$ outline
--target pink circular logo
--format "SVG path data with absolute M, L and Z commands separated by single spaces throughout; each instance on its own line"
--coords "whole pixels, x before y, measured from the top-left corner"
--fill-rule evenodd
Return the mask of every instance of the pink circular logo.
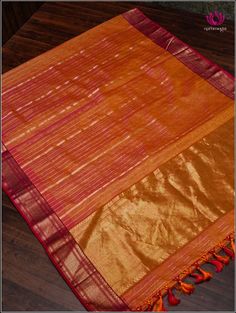
M 215 11 L 214 13 L 210 12 L 209 15 L 206 16 L 206 19 L 209 24 L 213 26 L 218 26 L 222 24 L 223 24 L 224 20 L 225 20 L 225 16 L 221 12 Z

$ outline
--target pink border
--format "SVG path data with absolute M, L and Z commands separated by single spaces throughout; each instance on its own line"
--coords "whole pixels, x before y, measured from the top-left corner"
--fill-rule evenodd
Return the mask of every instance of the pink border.
M 2 175 L 2 188 L 27 223 L 33 233 L 42 245 L 50 259 L 58 271 L 76 296 L 88 311 L 129 311 L 128 307 L 120 297 L 113 291 L 93 265 L 84 254 L 69 232 L 55 213 L 50 207 L 42 196 L 34 186 L 26 175 L 21 169 L 9 151 L 8 151 L 3 144 L 2 161 L 3 168 Z M 63 253 L 67 253 L 68 248 L 71 254 L 70 259 L 74 257 L 73 261 L 78 265 L 76 272 L 71 272 L 62 257 Z M 46 221 L 47 231 L 45 232 L 40 226 L 40 221 Z M 52 248 L 59 237 L 59 249 Z M 81 281 L 77 271 L 87 278 Z M 93 291 L 91 294 L 91 285 Z
M 81 297 L 80 297 L 76 291 L 76 290 L 64 273 L 58 265 L 51 253 L 49 251 L 47 246 L 38 234 L 31 226 L 31 224 L 25 213 L 22 211 L 14 200 L 14 199 L 10 194 L 5 185 L 5 187 L 3 186 L 2 188 L 3 190 L 7 195 L 10 199 L 13 204 L 20 214 L 24 219 L 28 225 L 30 229 L 35 236 L 39 241 L 45 250 L 52 263 L 53 263 L 57 270 L 71 289 L 73 292 L 78 298 L 84 307 L 89 311 L 93 311 L 93 307 L 90 307 L 90 305 L 86 303 L 86 301 Z
M 218 65 L 209 60 L 191 47 L 182 41 L 162 27 L 157 23 L 149 19 L 143 12 L 136 8 L 129 11 L 122 14 L 122 15 L 129 23 L 146 36 L 177 58 L 177 59 L 194 72 L 206 80 L 212 85 L 225 95 L 234 100 L 234 77 L 229 73 Z

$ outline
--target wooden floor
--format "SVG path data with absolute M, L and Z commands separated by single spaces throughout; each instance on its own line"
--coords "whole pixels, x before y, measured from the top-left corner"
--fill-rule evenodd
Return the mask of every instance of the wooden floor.
M 107 3 L 59 2 L 48 2 L 43 5 L 3 47 L 3 71 L 5 72 L 73 37 L 113 17 L 134 7 L 138 7 L 147 15 L 196 49 L 204 55 L 220 65 L 230 72 L 234 73 L 234 28 L 232 23 L 226 21 L 223 26 L 227 27 L 227 31 L 223 33 L 216 31 L 204 31 L 207 24 L 204 17 L 196 14 L 183 12 L 161 7 L 155 3 L 143 3 L 111 2 Z M 79 302 L 53 266 L 39 243 L 7 197 L 3 194 L 3 307 L 3 311 L 52 310 L 58 311 L 63 310 L 85 310 Z M 173 309 L 183 311 L 203 310 L 214 311 L 234 311 L 234 265 L 232 261 L 220 274 L 215 274 L 211 281 L 198 286 L 192 296 L 181 296 L 181 304 Z

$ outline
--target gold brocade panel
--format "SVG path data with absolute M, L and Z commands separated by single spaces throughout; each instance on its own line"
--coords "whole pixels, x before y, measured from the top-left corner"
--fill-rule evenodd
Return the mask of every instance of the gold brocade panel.
M 233 177 L 233 119 L 225 124 L 161 166 L 143 179 L 126 190 L 103 207 L 99 209 L 71 230 L 71 232 L 85 252 L 115 291 L 121 296 L 130 287 L 155 268 L 184 245 L 189 242 L 220 217 L 233 209 L 234 184 Z

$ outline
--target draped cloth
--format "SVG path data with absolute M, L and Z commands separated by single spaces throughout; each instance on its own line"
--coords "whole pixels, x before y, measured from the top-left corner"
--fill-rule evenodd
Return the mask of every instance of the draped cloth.
M 233 177 L 233 116 L 234 78 L 219 66 L 211 62 L 156 23 L 152 22 L 137 8 L 110 20 L 19 66 L 3 75 L 2 140 L 3 188 L 44 248 L 57 269 L 76 295 L 88 310 L 102 310 L 125 311 L 143 309 L 146 303 L 153 305 L 156 295 L 164 296 L 169 288 L 173 288 L 217 252 L 232 243 L 234 226 L 233 217 L 234 184 Z

